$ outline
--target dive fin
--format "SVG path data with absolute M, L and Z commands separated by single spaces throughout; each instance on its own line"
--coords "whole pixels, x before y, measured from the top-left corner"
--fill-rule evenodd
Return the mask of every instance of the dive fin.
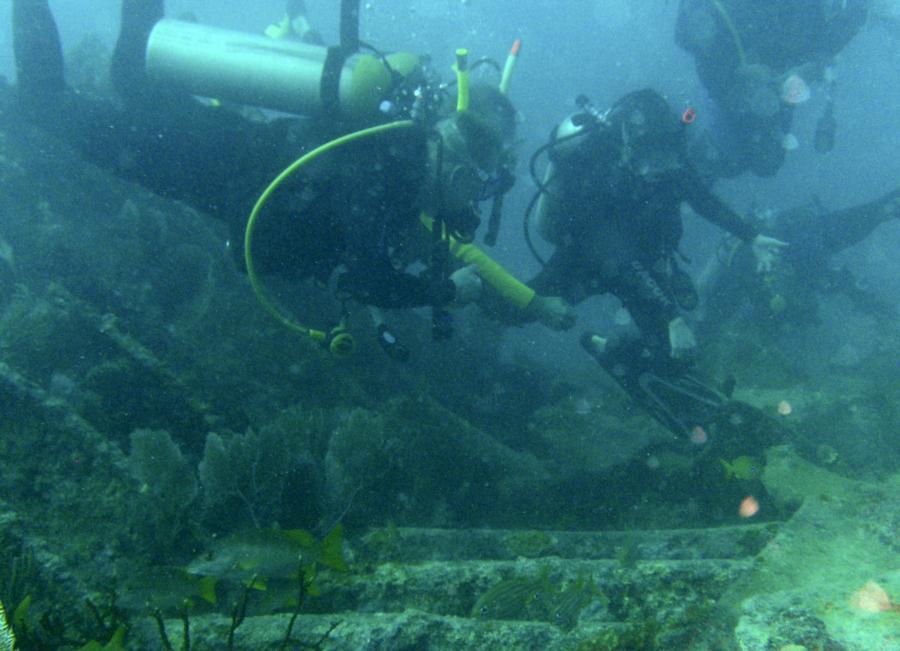
M 661 364 L 639 339 L 621 342 L 606 339 L 588 331 L 581 338 L 582 345 L 628 394 L 648 411 L 651 416 L 678 436 L 688 439 L 696 426 L 707 428 L 722 414 L 722 408 L 729 402 L 726 395 L 672 364 Z
M 638 377 L 640 392 L 631 395 L 646 408 L 654 418 L 678 435 L 687 438 L 697 426 L 708 428 L 717 418 L 727 401 L 726 396 L 689 375 L 665 378 L 647 370 Z

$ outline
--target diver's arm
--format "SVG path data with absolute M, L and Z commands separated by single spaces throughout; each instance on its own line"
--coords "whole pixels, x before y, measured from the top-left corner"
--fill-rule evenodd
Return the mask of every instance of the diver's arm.
M 699 178 L 694 175 L 696 179 L 685 184 L 690 193 L 686 200 L 696 212 L 708 220 L 734 235 L 746 243 L 751 244 L 753 253 L 757 261 L 757 272 L 767 272 L 771 270 L 778 254 L 788 243 L 759 233 L 752 225 L 744 221 L 732 210 L 703 185 Z
M 518 305 L 501 292 L 494 284 L 488 283 L 478 305 L 487 316 L 503 324 L 518 326 L 533 322 L 539 322 L 554 330 L 567 330 L 574 326 L 577 314 L 570 304 L 584 299 L 581 295 L 574 302 L 570 296 L 569 285 L 565 280 L 571 274 L 566 274 L 560 261 L 566 256 L 554 254 L 539 274 L 525 285 L 533 297 L 524 305 Z
M 684 199 L 696 213 L 716 225 L 748 243 L 752 242 L 758 234 L 757 230 L 749 223 L 745 221 L 723 201 L 716 196 L 706 185 L 696 172 L 690 171 L 685 174 L 682 184 L 685 194 Z

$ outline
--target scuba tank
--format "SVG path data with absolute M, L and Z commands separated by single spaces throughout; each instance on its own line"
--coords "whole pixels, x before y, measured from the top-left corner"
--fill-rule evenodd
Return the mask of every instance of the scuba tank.
M 418 64 L 420 58 L 410 53 L 398 53 L 380 57 L 306 43 L 223 29 L 191 22 L 163 19 L 155 25 L 148 38 L 146 56 L 147 73 L 151 79 L 181 88 L 192 94 L 227 99 L 238 103 L 303 115 L 334 113 L 353 120 L 375 122 L 384 121 L 379 111 L 382 103 L 390 100 L 396 71 L 404 76 Z
M 542 220 L 545 210 L 545 202 L 550 193 L 547 187 L 555 173 L 555 164 L 563 160 L 575 158 L 579 154 L 586 139 L 597 130 L 608 126 L 608 112 L 599 112 L 586 95 L 579 95 L 575 101 L 579 111 L 569 116 L 552 130 L 549 141 L 536 150 L 529 162 L 529 171 L 533 182 L 537 188 L 526 209 L 523 220 L 523 232 L 527 247 L 536 261 L 543 266 L 547 263 L 534 245 L 531 235 L 531 223 L 533 215 L 537 214 L 542 237 L 552 242 L 556 239 L 547 230 L 547 224 Z M 549 161 L 543 175 L 538 176 L 537 165 L 538 161 L 545 153 Z

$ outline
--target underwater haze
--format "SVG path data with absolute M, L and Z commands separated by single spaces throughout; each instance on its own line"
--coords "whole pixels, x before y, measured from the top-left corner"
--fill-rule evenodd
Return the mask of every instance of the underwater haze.
M 204 0 L 13 0 L 0 6 L 0 651 L 174 649 L 677 651 L 889 651 L 900 648 L 900 160 L 900 1 L 894 0 L 331 0 L 227 2 Z M 162 14 L 179 21 L 157 47 L 173 57 L 153 69 L 146 36 Z M 495 244 L 485 242 L 493 209 L 503 212 Z M 469 78 L 456 72 L 460 48 L 468 49 Z

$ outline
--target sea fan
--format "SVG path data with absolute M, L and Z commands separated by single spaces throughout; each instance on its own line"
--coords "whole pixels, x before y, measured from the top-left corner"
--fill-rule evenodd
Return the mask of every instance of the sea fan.
M 5 611 L 2 604 L 0 604 L 0 651 L 13 651 L 15 647 L 15 637 L 11 628 L 8 624 Z

